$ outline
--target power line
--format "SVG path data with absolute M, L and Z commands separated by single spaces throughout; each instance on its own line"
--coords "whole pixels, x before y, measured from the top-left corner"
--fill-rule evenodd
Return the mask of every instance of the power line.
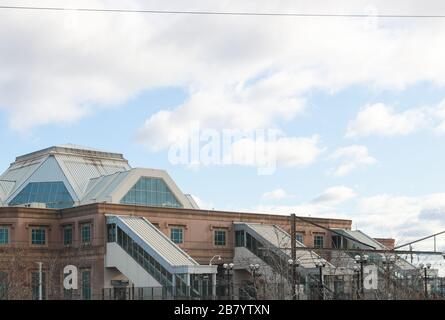
M 0 6 L 0 9 L 22 10 L 45 11 L 66 11 L 89 12 L 118 13 L 133 13 L 156 14 L 183 15 L 210 15 L 233 16 L 261 16 L 284 17 L 317 17 L 324 18 L 322 17 L 337 18 L 368 18 L 372 17 L 379 18 L 405 18 L 414 19 L 445 18 L 445 15 L 433 15 L 389 14 L 358 14 L 326 13 L 300 13 L 296 12 L 292 13 L 278 12 L 254 12 L 208 11 L 193 11 L 171 10 L 147 10 L 125 9 L 112 9 L 90 8 L 75 8 L 53 7 L 14 6 Z
M 430 235 L 416 240 L 410 242 L 405 244 L 394 247 L 394 249 L 396 249 L 404 247 L 415 243 L 420 242 L 427 239 L 432 238 L 445 233 L 445 231 L 441 231 L 441 232 Z

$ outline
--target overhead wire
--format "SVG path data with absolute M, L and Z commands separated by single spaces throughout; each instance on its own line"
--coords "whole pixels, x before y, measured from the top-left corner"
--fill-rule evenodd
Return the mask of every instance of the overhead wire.
M 0 9 L 38 11 L 66 11 L 89 12 L 116 13 L 133 13 L 156 14 L 181 15 L 209 15 L 232 16 L 253 16 L 290 17 L 304 17 L 333 18 L 367 18 L 371 17 L 382 18 L 409 19 L 437 19 L 445 18 L 445 14 L 378 14 L 354 13 L 331 13 L 309 12 L 263 12 L 241 11 L 222 11 L 196 10 L 155 10 L 143 9 L 93 8 L 59 7 L 16 6 L 10 6 L 2 5 Z

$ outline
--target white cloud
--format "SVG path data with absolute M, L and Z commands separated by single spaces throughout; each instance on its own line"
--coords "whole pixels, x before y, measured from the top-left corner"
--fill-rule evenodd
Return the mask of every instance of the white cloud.
M 289 197 L 291 197 L 284 189 L 280 188 L 279 188 L 272 191 L 266 192 L 262 195 L 262 199 L 267 200 L 280 200 L 285 199 Z
M 335 186 L 327 189 L 319 196 L 312 201 L 313 203 L 320 204 L 327 204 L 331 205 L 335 204 L 339 204 L 356 197 L 356 192 L 352 189 L 348 187 L 344 186 Z
M 270 214 L 279 214 L 288 215 L 292 213 L 302 216 L 310 216 L 314 217 L 346 219 L 352 220 L 352 228 L 356 227 L 372 237 L 391 238 L 397 239 L 395 244 L 399 245 L 445 230 L 445 193 L 437 193 L 420 196 L 411 196 L 384 194 L 379 194 L 371 196 L 357 196 L 354 191 L 344 186 L 343 196 L 337 195 L 328 189 L 319 197 L 309 203 L 304 203 L 292 205 L 258 205 L 243 211 L 258 212 Z M 413 245 L 414 250 L 424 250 L 433 251 L 433 238 Z M 436 238 L 437 249 L 445 251 L 445 234 Z M 331 197 L 321 198 L 327 194 L 331 194 Z M 355 197 L 356 201 L 347 201 Z
M 74 12 L 32 12 L 4 10 L 0 12 L 0 106 L 10 114 L 10 127 L 22 131 L 43 124 L 75 121 L 98 109 L 121 104 L 144 90 L 164 86 L 178 86 L 184 88 L 190 96 L 187 102 L 173 109 L 150 115 L 142 130 L 145 143 L 160 148 L 173 141 L 175 136 L 190 122 L 197 121 L 211 127 L 257 128 L 264 126 L 280 126 L 282 122 L 291 120 L 302 111 L 304 98 L 311 88 L 331 92 L 359 83 L 382 89 L 399 89 L 423 81 L 429 81 L 439 86 L 445 85 L 445 66 L 442 62 L 445 51 L 441 35 L 445 29 L 445 23 L 440 20 L 378 20 L 376 28 L 371 28 L 368 19 L 288 18 L 175 15 L 113 14 Z M 370 5 L 375 5 L 379 12 L 399 12 L 401 7 L 408 11 L 421 12 L 426 9 L 415 2 L 399 1 L 344 1 L 340 10 L 336 3 L 314 2 L 303 4 L 290 1 L 263 4 L 253 0 L 216 2 L 192 1 L 170 1 L 168 9 L 277 12 L 346 12 L 363 13 Z M 164 1 L 130 1 L 78 0 L 75 7 L 164 9 Z M 42 0 L 40 6 L 69 6 L 71 2 Z M 441 1 L 435 1 L 428 4 L 429 11 L 441 8 Z M 21 1 L 23 5 L 36 5 L 30 1 Z M 13 1 L 5 1 L 4 5 L 17 4 Z
M 421 108 L 417 108 L 398 113 L 394 112 L 393 108 L 382 103 L 376 103 L 378 104 L 367 105 L 360 110 L 355 120 L 351 121 L 348 126 L 347 132 L 347 136 L 353 137 L 360 136 L 379 135 L 383 136 L 404 135 L 411 133 L 420 128 L 426 125 L 426 110 Z
M 436 121 L 435 128 L 436 133 L 443 134 L 445 134 L 445 99 L 444 99 L 435 106 L 431 112 Z
M 211 129 L 224 130 L 236 130 L 253 131 L 257 129 L 264 129 L 274 127 L 275 121 L 279 119 L 284 120 L 292 117 L 303 109 L 303 103 L 299 99 L 271 94 L 267 97 L 263 97 L 260 93 L 251 93 L 244 89 L 231 87 L 223 91 L 212 88 L 192 93 L 190 98 L 182 105 L 173 110 L 162 110 L 149 117 L 145 122 L 139 133 L 139 140 L 153 150 L 165 149 L 178 140 L 190 138 L 191 133 L 190 128 L 198 125 L 201 130 Z
M 353 145 L 351 146 L 339 148 L 329 155 L 328 159 L 332 161 L 340 161 L 340 163 L 337 167 L 332 170 L 331 174 L 336 177 L 340 177 L 344 176 L 361 167 L 372 165 L 378 161 L 374 157 L 370 156 L 367 147 L 360 145 Z
M 377 237 L 395 237 L 399 244 L 441 231 L 445 230 L 445 215 L 440 215 L 445 209 L 445 193 L 436 193 L 422 196 L 405 196 L 385 194 L 378 195 L 361 198 L 358 203 L 357 210 L 357 214 L 354 219 L 358 222 L 362 229 L 366 229 Z M 431 240 L 415 245 L 419 248 L 425 248 L 432 249 Z M 437 237 L 441 245 L 445 245 L 445 237 Z
M 248 138 L 238 140 L 232 144 L 230 149 L 224 156 L 223 162 L 236 164 L 238 165 L 257 166 L 266 164 L 270 166 L 298 167 L 311 165 L 324 150 L 319 144 L 319 137 L 316 135 L 311 137 L 280 137 L 274 141 L 256 140 Z
M 355 137 L 375 135 L 386 136 L 405 135 L 410 134 L 422 129 L 427 129 L 438 134 L 445 134 L 445 98 L 434 105 L 422 107 L 416 107 L 400 112 L 396 112 L 393 107 L 380 103 L 367 105 L 360 110 L 355 119 L 349 122 L 347 130 L 346 136 L 351 137 Z

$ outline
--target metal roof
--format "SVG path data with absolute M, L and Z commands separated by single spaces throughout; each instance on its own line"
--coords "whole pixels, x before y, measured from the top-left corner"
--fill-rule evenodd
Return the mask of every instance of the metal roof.
M 132 230 L 155 251 L 167 261 L 172 266 L 195 266 L 199 265 L 196 261 L 174 243 L 156 227 L 143 217 L 121 216 L 115 216 Z
M 142 177 L 153 177 L 162 179 L 179 202 L 186 208 L 193 208 L 194 204 L 185 196 L 168 174 L 163 170 L 138 168 L 132 169 L 122 154 L 105 152 L 94 149 L 69 144 L 67 145 L 55 146 L 17 157 L 15 162 L 11 164 L 7 171 L 0 176 L 0 205 L 6 205 L 30 182 L 63 181 L 74 201 L 75 205 L 101 202 L 118 203 L 138 181 Z
M 15 183 L 14 181 L 10 181 L 0 180 L 0 203 L 1 203 L 6 200 L 7 197 L 13 189 L 15 185 Z
M 373 247 L 368 249 L 370 249 L 375 248 L 373 249 L 384 250 L 388 248 L 384 246 L 384 245 L 372 238 L 367 235 L 361 231 L 359 230 L 334 229 L 333 230 L 335 231 L 342 234 L 350 237 L 354 239 L 371 247 Z
M 375 248 L 373 249 L 380 250 L 388 250 L 388 248 L 376 240 L 370 237 L 361 231 L 359 230 L 332 229 L 335 231 L 348 236 L 372 247 L 372 248 L 367 248 L 364 246 L 356 243 L 359 247 L 363 247 L 366 249 L 370 249 Z M 399 259 L 397 259 L 395 263 L 400 269 L 405 270 L 411 270 L 415 269 L 415 266 L 409 262 L 400 255 L 399 254 Z M 384 259 L 385 254 L 381 253 L 373 253 L 374 257 L 378 257 L 380 259 Z
M 117 172 L 113 174 L 91 179 L 86 189 L 85 195 L 82 200 L 82 204 L 93 202 L 99 202 L 110 201 L 110 198 L 113 192 L 122 181 L 126 178 L 130 171 L 125 171 L 123 172 Z
M 26 161 L 31 159 L 35 159 L 40 157 L 49 155 L 54 154 L 66 154 L 78 156 L 85 158 L 93 158 L 97 159 L 101 158 L 106 159 L 112 159 L 127 162 L 124 158 L 122 154 L 110 152 L 100 151 L 96 149 L 88 148 L 83 147 L 69 144 L 65 144 L 67 145 L 54 146 L 23 155 L 16 158 L 16 162 Z
M 74 193 L 76 199 L 82 199 L 87 186 L 91 179 L 131 169 L 128 163 L 121 154 L 111 153 L 104 152 L 92 149 L 79 149 L 81 146 L 67 145 L 55 146 L 17 157 L 15 162 L 11 164 L 7 171 L 0 176 L 0 199 L 4 202 L 12 195 L 17 193 L 24 187 L 26 182 L 35 174 L 39 172 L 39 168 L 47 163 L 51 168 L 44 168 L 49 172 L 54 172 L 61 169 L 63 173 Z M 52 156 L 57 162 L 49 164 L 48 161 Z
M 185 194 L 185 196 L 189 202 L 191 206 L 191 208 L 196 209 L 200 209 L 199 205 L 196 202 L 192 195 L 188 194 Z
M 108 153 L 108 152 L 94 148 L 93 148 L 86 146 L 79 145 L 68 143 L 66 144 L 64 144 L 56 146 L 56 147 L 70 149 L 84 150 L 93 151 L 97 152 Z
M 254 230 L 258 233 L 270 243 L 277 247 L 290 247 L 290 235 L 278 226 L 274 225 L 263 224 L 255 223 L 246 223 L 250 228 Z M 303 247 L 305 246 L 301 243 L 297 241 L 297 247 Z
M 266 241 L 271 245 L 278 248 L 291 258 L 291 239 L 289 234 L 277 225 L 264 224 L 256 223 L 242 223 L 235 223 L 235 225 L 245 225 L 252 231 L 258 235 Z M 298 247 L 302 248 L 307 246 L 296 240 L 296 258 L 300 260 L 301 266 L 305 268 L 315 268 L 315 262 L 321 257 L 313 251 L 309 250 L 298 250 Z M 335 267 L 328 262 L 327 263 L 329 267 Z
M 3 181 L 2 187 L 4 194 L 4 202 L 14 192 L 23 185 L 23 184 L 40 166 L 44 162 L 45 158 L 40 158 L 36 159 L 31 159 L 24 161 L 12 163 L 9 169 L 0 176 L 0 180 Z
M 76 155 L 72 155 L 56 154 L 55 157 L 77 195 L 79 199 L 82 199 L 87 186 L 91 179 L 124 171 L 131 169 L 126 161 L 110 159 L 85 157 Z

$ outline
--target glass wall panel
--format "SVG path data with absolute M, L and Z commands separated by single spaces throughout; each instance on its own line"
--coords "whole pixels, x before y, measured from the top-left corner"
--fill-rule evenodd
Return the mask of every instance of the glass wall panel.
M 245 245 L 244 235 L 244 231 L 243 230 L 239 230 L 235 232 L 236 246 L 237 247 L 244 247 Z
M 168 207 L 183 207 L 168 187 L 164 181 L 160 178 L 142 177 L 138 181 L 128 192 L 122 199 L 121 202 L 122 204 L 145 205 L 151 206 Z
M 117 227 L 118 243 L 127 253 L 161 284 L 168 287 L 172 287 L 173 275 L 169 272 L 157 261 L 140 246 L 129 237 L 121 228 Z
M 52 208 L 59 209 L 73 207 L 74 202 L 63 182 L 34 182 L 28 184 L 9 204 L 10 206 L 14 206 L 31 203 L 45 203 L 48 208 Z

